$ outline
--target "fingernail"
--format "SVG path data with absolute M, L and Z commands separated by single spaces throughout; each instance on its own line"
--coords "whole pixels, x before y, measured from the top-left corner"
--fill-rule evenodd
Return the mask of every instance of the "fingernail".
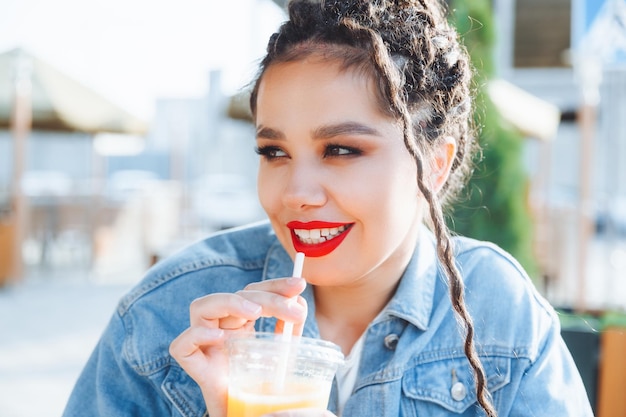
M 222 329 L 206 329 L 207 335 L 213 338 L 219 339 L 220 338 L 224 335 L 224 330 Z
M 295 299 L 290 299 L 287 305 L 289 311 L 296 313 L 298 316 L 302 315 L 306 313 L 304 306 L 300 305 Z
M 244 300 L 243 302 L 243 306 L 244 310 L 253 314 L 260 314 L 262 307 L 259 305 L 248 300 Z
M 291 286 L 294 286 L 299 285 L 303 278 L 297 277 L 291 277 L 287 279 L 287 284 Z

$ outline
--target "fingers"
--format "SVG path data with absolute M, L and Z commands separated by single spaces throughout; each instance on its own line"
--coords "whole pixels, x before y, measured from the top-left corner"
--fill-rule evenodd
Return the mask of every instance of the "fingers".
M 300 294 L 306 288 L 306 281 L 302 278 L 290 277 L 288 278 L 282 278 L 274 279 L 252 283 L 245 287 L 244 291 L 263 291 L 278 294 L 290 298 Z
M 204 327 L 190 327 L 178 336 L 170 345 L 169 351 L 172 356 L 180 362 L 179 359 L 183 361 L 193 357 L 196 354 L 202 354 L 201 349 L 206 346 L 214 345 L 222 341 L 225 332 L 221 329 L 212 329 Z
M 303 298 L 297 296 L 289 298 L 271 293 L 260 291 L 244 291 L 236 293 L 254 303 L 262 306 L 261 316 L 266 317 L 275 317 L 279 319 L 296 322 L 303 321 L 306 316 L 306 303 Z
M 191 326 L 204 326 L 210 328 L 226 328 L 231 329 L 244 326 L 249 321 L 254 321 L 260 317 L 262 313 L 262 306 L 236 294 L 224 293 L 215 293 L 197 299 L 192 302 L 190 306 L 190 322 Z M 231 317 L 235 319 L 230 327 L 221 327 L 221 321 Z M 236 325 L 235 320 L 239 326 L 232 327 Z
M 169 351 L 171 355 L 187 373 L 201 388 L 206 405 L 211 415 L 222 416 L 226 414 L 226 404 L 228 365 L 227 354 L 224 346 L 225 332 L 220 329 L 213 329 L 202 327 L 190 327 L 178 336 L 170 345 Z
M 304 321 L 295 321 L 293 328 L 293 336 L 301 336 L 303 331 L 304 325 Z M 295 299 L 297 303 L 301 306 L 302 310 L 306 312 L 307 310 L 307 303 L 305 299 L 301 297 Z M 277 333 L 282 333 L 284 327 L 285 321 L 279 319 L 276 324 L 275 331 Z M 306 319 L 306 314 L 305 317 Z
M 307 310 L 306 303 L 303 298 L 297 295 L 305 289 L 306 283 L 302 278 L 282 278 L 250 284 L 237 293 L 221 293 L 211 294 L 194 300 L 190 307 L 190 322 L 192 326 L 204 326 L 210 328 L 218 328 L 232 330 L 242 328 L 261 317 L 275 317 L 280 320 L 301 323 L 305 321 Z
M 169 348 L 170 354 L 189 375 L 193 379 L 204 389 L 206 385 L 213 387 L 221 382 L 216 379 L 211 379 L 210 375 L 219 375 L 216 369 L 223 367 L 226 362 L 226 355 L 224 345 L 225 334 L 223 330 L 219 329 L 210 329 L 202 327 L 190 327 L 173 340 Z
M 302 322 L 306 319 L 307 308 L 305 300 L 298 296 L 306 288 L 306 283 L 304 279 L 291 277 L 269 280 L 250 284 L 241 291 L 236 293 L 253 302 L 263 306 L 262 316 L 267 317 L 275 317 L 280 320 L 289 321 L 296 323 Z

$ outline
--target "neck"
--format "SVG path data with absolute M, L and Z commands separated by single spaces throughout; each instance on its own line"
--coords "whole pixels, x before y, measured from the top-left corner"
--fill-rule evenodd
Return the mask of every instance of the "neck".
M 370 276 L 361 278 L 349 286 L 314 287 L 316 310 L 316 318 L 320 332 L 322 338 L 333 342 L 340 346 L 347 356 L 354 344 L 365 331 L 369 325 L 382 310 L 393 296 L 412 254 L 412 252 L 392 263 L 393 268 L 383 268 Z

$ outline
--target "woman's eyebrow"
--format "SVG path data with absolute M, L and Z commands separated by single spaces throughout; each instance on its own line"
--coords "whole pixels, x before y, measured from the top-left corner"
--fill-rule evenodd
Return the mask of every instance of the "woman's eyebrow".
M 370 126 L 357 122 L 346 122 L 328 125 L 317 128 L 313 131 L 312 136 L 315 139 L 325 139 L 343 135 L 360 135 L 381 136 L 380 132 L 374 128 Z
M 362 123 L 349 121 L 351 122 L 345 122 L 321 126 L 313 130 L 312 135 L 312 139 L 327 139 L 343 135 L 358 135 L 381 136 L 380 132 L 376 129 Z M 278 140 L 285 139 L 285 135 L 280 131 L 261 125 L 259 125 L 256 131 L 256 137 L 262 139 L 267 139 Z
M 259 125 L 256 131 L 256 136 L 257 138 L 268 139 L 284 139 L 285 137 L 283 133 L 274 129 L 266 127 L 262 125 Z

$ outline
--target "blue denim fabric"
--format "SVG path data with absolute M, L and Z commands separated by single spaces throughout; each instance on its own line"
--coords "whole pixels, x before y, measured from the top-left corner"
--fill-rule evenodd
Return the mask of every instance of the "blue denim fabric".
M 200 389 L 167 352 L 170 342 L 189 325 L 189 304 L 196 298 L 212 292 L 235 292 L 251 282 L 291 275 L 292 262 L 266 222 L 216 235 L 192 245 L 153 267 L 142 281 L 121 300 L 107 328 L 78 380 L 64 413 L 64 417 L 115 416 L 175 416 L 198 417 L 207 415 Z M 343 411 L 343 417 L 454 416 L 479 416 L 483 414 L 477 406 L 472 373 L 463 350 L 463 338 L 459 323 L 453 314 L 446 283 L 436 261 L 434 236 L 424 227 L 418 246 L 393 298 L 367 330 L 355 388 Z M 581 379 L 561 337 L 557 316 L 513 259 L 493 245 L 464 238 L 454 238 L 458 265 L 465 279 L 467 305 L 476 326 L 476 344 L 487 374 L 488 386 L 500 416 L 593 416 Z M 310 308 L 304 336 L 319 337 L 311 288 L 303 293 Z M 257 322 L 257 330 L 272 331 L 276 320 L 263 318 Z M 336 390 L 332 391 L 329 409 L 336 410 Z

